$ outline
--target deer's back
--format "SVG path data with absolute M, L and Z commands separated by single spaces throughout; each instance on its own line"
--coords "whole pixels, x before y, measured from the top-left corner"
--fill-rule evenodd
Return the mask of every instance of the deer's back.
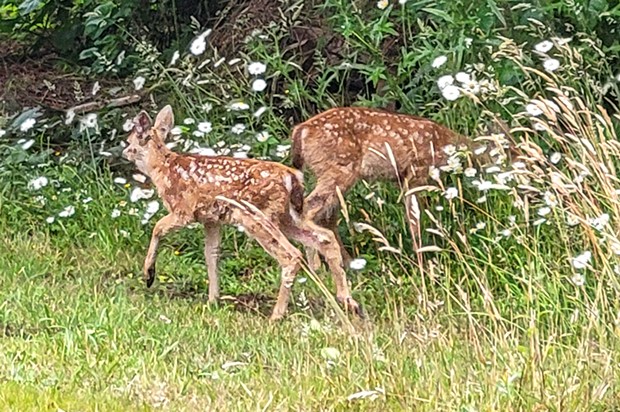
M 216 199 L 220 196 L 239 202 L 244 201 L 249 202 L 265 213 L 273 216 L 287 214 L 293 179 L 299 179 L 298 172 L 278 163 L 246 159 L 241 159 L 219 156 L 175 155 L 164 161 L 152 178 L 167 209 L 172 212 L 190 216 L 199 221 L 228 221 L 231 211 L 232 204 Z
M 430 120 L 409 115 L 386 112 L 381 110 L 355 107 L 345 107 L 332 109 L 317 115 L 296 127 L 298 136 L 301 140 L 302 153 L 305 165 L 319 177 L 329 173 L 336 166 L 348 169 L 360 178 L 371 180 L 382 178 L 395 178 L 397 169 L 399 175 L 410 177 L 412 166 L 417 176 L 427 176 L 429 166 L 444 163 L 447 159 L 442 147 L 460 142 L 461 137 L 450 130 Z

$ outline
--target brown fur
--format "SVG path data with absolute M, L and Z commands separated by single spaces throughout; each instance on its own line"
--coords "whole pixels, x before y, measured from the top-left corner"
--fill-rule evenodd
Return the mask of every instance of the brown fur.
M 317 182 L 316 187 L 306 199 L 304 217 L 322 226 L 330 227 L 335 234 L 341 246 L 345 262 L 350 260 L 338 235 L 335 216 L 339 206 L 336 187 L 344 194 L 360 179 L 371 181 L 379 179 L 398 180 L 403 187 L 415 187 L 427 182 L 430 166 L 444 166 L 449 157 L 443 150 L 447 145 L 462 146 L 472 149 L 479 146 L 484 146 L 428 119 L 375 109 L 356 107 L 341 107 L 325 111 L 294 127 L 291 135 L 293 164 L 298 168 L 305 167 L 316 175 Z M 414 246 L 417 250 L 419 245 L 417 221 L 410 219 Z M 492 160 L 487 151 L 479 160 L 483 163 Z M 312 267 L 319 266 L 316 255 L 311 258 Z M 410 205 L 410 199 L 405 199 L 408 209 Z
M 167 105 L 158 115 L 153 127 L 146 112 L 141 112 L 134 121 L 134 128 L 128 138 L 128 145 L 123 154 L 126 158 L 135 163 L 140 170 L 150 177 L 169 214 L 156 223 L 144 266 L 144 277 L 148 286 L 152 286 L 155 276 L 155 264 L 159 240 L 164 234 L 194 222 L 201 222 L 205 228 L 205 256 L 209 277 L 209 301 L 216 301 L 219 296 L 219 284 L 217 272 L 217 265 L 220 237 L 220 225 L 225 224 L 235 224 L 243 226 L 248 234 L 257 240 L 282 266 L 282 279 L 277 302 L 271 318 L 278 319 L 284 315 L 296 274 L 301 267 L 302 259 L 301 253 L 286 238 L 296 240 L 309 247 L 317 248 L 327 261 L 335 281 L 338 299 L 346 304 L 348 308 L 359 313 L 359 305 L 351 298 L 337 242 L 331 232 L 312 223 L 300 221 L 299 216 L 303 211 L 303 186 L 301 172 L 273 162 L 217 156 L 180 155 L 165 147 L 164 140 L 174 124 L 172 109 Z

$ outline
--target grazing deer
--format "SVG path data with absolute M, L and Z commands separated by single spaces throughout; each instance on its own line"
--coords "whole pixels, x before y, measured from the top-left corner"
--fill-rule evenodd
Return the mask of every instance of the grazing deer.
M 239 224 L 282 266 L 282 275 L 278 298 L 270 319 L 277 320 L 285 314 L 294 279 L 302 264 L 302 254 L 288 241 L 287 236 L 309 247 L 316 249 L 324 256 L 332 273 L 337 291 L 337 298 L 349 309 L 361 315 L 360 307 L 350 295 L 338 245 L 333 233 L 310 222 L 302 222 L 299 217 L 303 210 L 303 188 L 301 172 L 273 162 L 217 156 L 182 155 L 173 152 L 163 143 L 174 124 L 173 110 L 168 105 L 158 113 L 153 127 L 147 113 L 143 111 L 136 117 L 123 156 L 135 164 L 140 171 L 150 177 L 169 214 L 157 222 L 154 228 L 144 265 L 144 278 L 149 288 L 155 279 L 155 265 L 159 240 L 167 233 L 196 221 L 205 225 L 205 254 L 209 283 L 209 301 L 213 302 L 219 298 L 219 286 L 217 268 L 220 239 L 220 225 L 225 224 Z
M 291 151 L 293 165 L 300 170 L 304 166 L 316 175 L 316 186 L 306 199 L 303 218 L 333 231 L 341 248 L 345 265 L 351 260 L 338 234 L 337 223 L 339 201 L 337 189 L 344 195 L 359 179 L 371 181 L 383 178 L 399 181 L 405 189 L 423 184 L 429 178 L 429 167 L 446 165 L 452 150 L 446 148 L 472 147 L 473 141 L 446 128 L 428 119 L 374 109 L 358 107 L 341 107 L 325 111 L 294 127 L 291 135 L 292 145 Z M 416 199 L 409 195 L 404 198 L 408 216 L 413 206 L 414 218 L 409 218 L 414 249 L 418 250 L 420 245 L 419 212 Z M 310 266 L 316 269 L 319 265 L 318 256 L 312 250 L 307 250 Z M 484 160 L 490 161 L 488 152 Z

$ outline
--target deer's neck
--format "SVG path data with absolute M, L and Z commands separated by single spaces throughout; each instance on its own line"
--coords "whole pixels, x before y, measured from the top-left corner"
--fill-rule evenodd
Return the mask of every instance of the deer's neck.
M 163 144 L 153 142 L 153 145 L 148 152 L 144 160 L 141 171 L 149 177 L 154 182 L 160 181 L 164 173 L 163 171 L 168 169 L 166 166 L 170 164 L 178 154 L 175 153 Z

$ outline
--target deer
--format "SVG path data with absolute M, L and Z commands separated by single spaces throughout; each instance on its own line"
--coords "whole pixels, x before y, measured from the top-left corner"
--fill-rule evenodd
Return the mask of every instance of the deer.
M 318 251 L 326 260 L 335 284 L 337 300 L 354 313 L 363 316 L 360 305 L 351 297 L 338 243 L 332 232 L 311 222 L 300 220 L 303 209 L 303 173 L 276 162 L 220 156 L 209 156 L 175 153 L 166 146 L 165 141 L 174 124 L 174 115 L 171 106 L 167 104 L 157 115 L 153 124 L 146 110 L 141 111 L 133 120 L 133 127 L 122 155 L 150 178 L 168 213 L 155 223 L 144 263 L 143 278 L 149 289 L 156 278 L 156 259 L 161 238 L 172 231 L 196 222 L 204 226 L 205 239 L 204 252 L 208 276 L 208 298 L 210 303 L 216 302 L 220 295 L 218 271 L 221 226 L 227 224 L 242 226 L 247 234 L 258 242 L 281 266 L 281 280 L 277 299 L 271 315 L 271 321 L 281 319 L 285 314 L 296 275 L 302 267 L 303 254 L 289 242 L 289 238 Z
M 336 107 L 318 114 L 295 126 L 291 133 L 291 153 L 292 163 L 295 168 L 308 170 L 316 176 L 316 186 L 306 198 L 302 219 L 330 229 L 334 233 L 343 255 L 343 261 L 347 266 L 351 260 L 338 232 L 339 192 L 343 195 L 362 179 L 370 182 L 382 179 L 397 181 L 406 192 L 404 198 L 414 250 L 419 251 L 421 243 L 419 222 L 420 206 L 410 188 L 422 185 L 429 179 L 429 169 L 443 166 L 454 154 L 454 149 L 473 149 L 480 163 L 493 161 L 492 157 L 506 156 L 501 147 L 476 146 L 472 140 L 426 118 L 363 107 Z M 316 269 L 321 265 L 316 251 L 311 248 L 306 248 L 307 257 L 311 268 Z M 514 146 L 509 146 L 510 154 L 518 155 Z

